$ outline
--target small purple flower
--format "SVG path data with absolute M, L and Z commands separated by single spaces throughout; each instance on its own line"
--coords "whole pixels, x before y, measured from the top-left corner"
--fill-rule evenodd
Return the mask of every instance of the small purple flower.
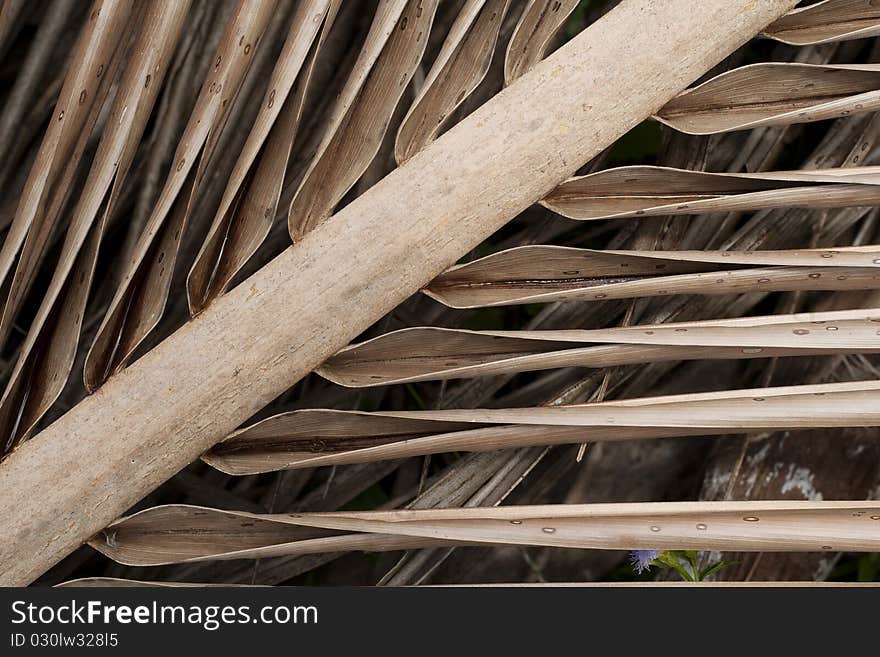
M 650 568 L 652 562 L 660 556 L 661 551 L 657 550 L 639 550 L 630 552 L 630 562 L 637 574 L 641 574 L 646 570 Z

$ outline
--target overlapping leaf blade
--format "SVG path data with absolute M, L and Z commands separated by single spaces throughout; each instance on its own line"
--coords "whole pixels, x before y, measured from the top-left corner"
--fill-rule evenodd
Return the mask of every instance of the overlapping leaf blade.
M 114 372 L 125 364 L 137 347 L 157 324 L 164 310 L 181 238 L 190 211 L 193 198 L 229 113 L 231 106 L 252 60 L 252 54 L 275 8 L 276 0 L 242 1 L 230 21 L 174 157 L 174 164 L 166 180 L 158 201 L 136 246 L 123 278 L 87 357 L 84 377 L 88 389 L 95 390 Z
M 115 77 L 121 58 L 116 55 L 130 34 L 127 26 L 134 4 L 129 0 L 114 1 L 95 0 L 71 59 L 71 63 L 52 117 L 30 171 L 13 220 L 0 251 L 0 286 L 3 308 L 0 320 L 0 341 L 5 341 L 49 248 L 50 241 L 60 225 L 62 211 L 70 193 L 75 172 L 83 155 L 88 140 Z
M 880 507 L 876 502 L 786 502 L 717 502 L 512 506 L 482 508 L 260 515 L 198 507 L 176 506 L 155 507 L 120 520 L 90 542 L 96 549 L 119 562 L 134 565 L 152 565 L 210 559 L 254 558 L 325 551 L 360 549 L 374 551 L 448 545 L 518 545 L 598 549 L 692 549 L 788 551 L 876 551 L 880 546 L 878 527 Z
M 530 0 L 524 10 L 510 39 L 506 53 L 504 70 L 505 82 L 509 84 L 529 70 L 545 57 L 554 37 L 579 4 L 579 0 Z
M 316 57 L 339 8 L 341 0 L 311 0 L 300 5 L 292 21 L 287 39 L 270 78 L 260 112 L 237 162 L 210 230 L 192 267 L 187 281 L 190 310 L 194 315 L 202 310 L 212 298 L 225 291 L 232 279 L 263 242 L 271 229 L 277 210 L 291 149 L 297 133 Z
M 787 63 L 764 63 L 746 66 L 724 73 L 682 93 L 664 106 L 655 116 L 658 120 L 686 134 L 705 135 L 753 128 L 819 121 L 880 109 L 880 65 L 818 65 Z
M 436 542 L 402 537 L 361 534 L 343 534 L 276 521 L 270 517 L 189 506 L 177 505 L 156 508 L 114 524 L 92 540 L 91 545 L 113 559 L 131 565 L 155 565 L 212 559 L 265 558 L 275 556 L 346 550 L 361 550 L 376 551 L 406 549 L 431 545 Z
M 880 167 L 858 167 L 822 170 L 807 170 L 753 173 L 712 173 L 663 167 L 632 166 L 610 169 L 569 179 L 554 190 L 541 202 L 548 208 L 566 217 L 581 220 L 658 216 L 687 215 L 712 212 L 737 212 L 796 207 L 819 209 L 879 205 L 880 201 Z
M 437 6 L 437 0 L 382 0 L 377 10 L 370 32 L 344 88 L 325 127 L 325 136 L 293 200 L 288 219 L 289 231 L 295 242 L 331 215 L 333 210 L 345 194 L 357 181 L 377 154 L 393 114 L 422 57 Z
M 173 3 L 149 2 L 129 63 L 123 74 L 88 178 L 74 211 L 54 274 L 23 345 L 0 404 L 0 425 L 7 448 L 22 436 L 26 436 L 60 394 L 72 368 L 95 266 L 107 219 L 115 209 L 121 186 L 127 175 L 172 55 L 189 8 L 188 0 Z
M 860 381 L 847 383 L 818 384 L 640 398 L 596 403 L 529 408 L 367 412 L 324 410 L 302 410 L 277 415 L 235 432 L 202 458 L 210 464 L 232 475 L 286 469 L 381 460 L 452 451 L 480 451 L 527 446 L 692 435 L 710 435 L 803 428 L 875 426 L 880 420 L 880 381 Z
M 660 251 L 603 251 L 539 245 L 513 248 L 452 268 L 432 281 L 423 292 L 450 307 L 464 308 L 564 301 L 618 299 L 679 294 L 713 295 L 760 291 L 877 289 L 880 284 L 880 248 L 875 246 L 806 250 L 751 251 L 747 252 L 713 251 L 666 252 Z
M 789 44 L 801 46 L 821 44 L 880 35 L 880 8 L 875 0 L 822 0 L 811 5 L 797 9 L 768 26 L 764 33 L 767 36 Z
M 495 48 L 501 26 L 510 4 L 510 0 L 468 0 L 456 19 L 412 106 L 400 126 L 395 142 L 395 155 L 398 163 L 402 163 L 421 150 L 437 136 L 448 123 L 453 112 L 477 86 L 487 73 Z
M 333 382 L 352 387 L 361 387 L 441 379 L 462 378 L 574 366 L 598 368 L 649 362 L 711 358 L 738 359 L 801 355 L 880 352 L 880 310 L 855 310 L 700 321 L 589 330 L 511 331 L 471 331 L 424 327 L 396 331 L 344 349 L 324 363 L 317 372 Z

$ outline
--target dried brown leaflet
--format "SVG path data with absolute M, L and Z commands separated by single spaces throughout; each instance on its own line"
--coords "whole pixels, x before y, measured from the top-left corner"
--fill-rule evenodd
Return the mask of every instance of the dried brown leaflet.
M 131 0 L 95 0 L 71 58 L 71 62 L 58 101 L 27 179 L 15 215 L 0 252 L 0 285 L 3 308 L 0 324 L 0 342 L 5 342 L 17 314 L 44 258 L 51 239 L 58 227 L 61 213 L 70 193 L 74 175 L 113 80 L 120 60 L 116 55 L 130 34 L 128 24 L 133 8 Z
M 579 0 L 530 0 L 523 12 L 507 47 L 504 71 L 505 81 L 508 85 L 545 57 L 554 37 L 579 4 Z
M 235 97 L 252 60 L 252 54 L 275 8 L 276 0 L 257 0 L 253 2 L 242 0 L 229 23 L 174 157 L 174 164 L 166 180 L 158 201 L 136 246 L 128 266 L 87 357 L 84 375 L 86 386 L 91 390 L 98 388 L 112 373 L 125 365 L 134 351 L 159 321 L 164 310 L 182 233 L 185 228 L 193 197 L 205 172 L 205 168 L 216 146 Z
M 792 45 L 803 46 L 876 36 L 880 35 L 880 4 L 875 0 L 822 0 L 811 5 L 797 9 L 771 24 L 763 33 L 764 35 Z
M 544 206 L 568 218 L 582 220 L 687 215 L 714 212 L 740 212 L 786 208 L 823 209 L 880 205 L 880 167 L 866 167 L 750 173 L 716 173 L 650 166 L 631 166 L 604 170 L 570 179 L 558 187 L 541 202 Z
M 880 309 L 841 311 L 699 321 L 587 330 L 508 331 L 472 331 L 425 327 L 399 330 L 344 349 L 326 361 L 316 372 L 340 385 L 358 387 L 503 374 L 573 366 L 596 368 L 669 360 L 762 358 L 782 356 L 880 352 Z
M 433 280 L 423 291 L 434 299 L 455 308 L 468 308 L 563 301 L 618 299 L 679 294 L 715 295 L 759 291 L 832 290 L 876 289 L 880 284 L 880 247 L 841 247 L 832 249 L 761 251 L 602 251 L 562 247 L 537 245 L 514 248 L 451 268 Z
M 456 19 L 414 102 L 399 128 L 395 144 L 395 156 L 398 163 L 402 163 L 430 143 L 447 125 L 454 111 L 480 83 L 487 73 L 495 48 L 501 26 L 511 0 L 468 0 Z
M 804 428 L 876 426 L 880 421 L 880 383 L 873 381 L 793 386 L 641 398 L 572 405 L 528 408 L 365 412 L 310 409 L 276 415 L 236 432 L 202 458 L 210 464 L 232 475 L 346 463 L 355 463 L 455 451 L 486 451 L 516 447 L 696 435 L 711 435 Z
M 381 0 L 367 40 L 327 123 L 325 136 L 293 200 L 288 219 L 289 231 L 293 240 L 297 241 L 330 216 L 338 203 L 365 171 L 379 150 L 391 117 L 422 57 L 437 6 L 437 0 Z
M 151 2 L 146 10 L 129 63 L 122 75 L 90 173 L 74 211 L 54 274 L 23 345 L 0 404 L 0 429 L 7 450 L 16 440 L 27 435 L 60 394 L 72 368 L 98 253 L 107 219 L 115 209 L 121 186 L 127 175 L 172 55 L 190 4 L 187 0 L 175 3 Z
M 354 549 L 377 551 L 444 545 L 517 545 L 598 549 L 669 549 L 797 551 L 877 551 L 880 547 L 880 505 L 876 502 L 702 502 L 521 506 L 334 513 L 261 515 L 182 505 L 156 507 L 119 520 L 91 541 L 91 545 L 118 562 L 134 565 L 153 565 L 210 559 L 235 559 Z
M 848 65 L 817 65 L 786 63 L 763 63 L 746 66 L 724 73 L 682 93 L 663 107 L 655 116 L 659 121 L 687 134 L 704 135 L 760 127 L 819 121 L 880 109 L 880 64 Z
M 298 129 L 316 57 L 338 11 L 341 0 L 310 0 L 301 4 L 293 20 L 284 46 L 270 78 L 259 114 L 233 171 L 211 228 L 188 276 L 187 289 L 190 311 L 196 315 L 214 298 L 225 291 L 236 274 L 264 241 L 270 230 L 276 214 L 290 154 Z

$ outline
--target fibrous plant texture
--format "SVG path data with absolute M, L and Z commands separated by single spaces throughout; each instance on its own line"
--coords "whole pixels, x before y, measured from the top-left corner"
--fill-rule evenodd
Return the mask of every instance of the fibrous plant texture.
M 0 0 L 0 493 L 0 583 L 383 584 L 596 581 L 667 578 L 794 581 L 878 579 L 880 564 L 880 241 L 880 5 L 874 0 L 345 0 Z

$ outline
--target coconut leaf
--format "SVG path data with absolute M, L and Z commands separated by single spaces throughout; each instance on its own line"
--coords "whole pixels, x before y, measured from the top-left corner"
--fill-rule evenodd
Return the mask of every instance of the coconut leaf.
M 127 175 L 174 50 L 190 5 L 188 0 L 173 3 L 151 2 L 145 12 L 129 63 L 122 75 L 104 131 L 82 194 L 74 210 L 56 269 L 22 348 L 0 404 L 0 426 L 7 449 L 17 440 L 26 435 L 60 395 L 72 369 L 100 245 L 108 218 L 116 208 L 122 183 Z
M 311 0 L 301 4 L 291 23 L 285 44 L 270 78 L 260 111 L 237 162 L 210 230 L 192 267 L 187 282 L 188 297 L 191 313 L 197 314 L 215 297 L 225 291 L 234 276 L 254 253 L 269 234 L 276 214 L 292 146 L 297 133 L 317 54 L 339 10 L 340 0 Z
M 346 534 L 297 526 L 256 515 L 179 505 L 155 508 L 115 523 L 89 542 L 91 546 L 117 561 L 131 565 L 156 565 L 214 559 L 262 558 L 345 550 L 386 551 L 434 545 L 436 541 L 364 534 Z
M 149 577 L 182 582 L 303 583 L 302 576 L 396 585 L 513 579 L 602 578 L 628 548 L 686 549 L 694 573 L 708 570 L 693 550 L 814 550 L 797 556 L 741 556 L 720 577 L 821 577 L 830 552 L 877 549 L 877 503 L 757 503 L 530 507 L 549 502 L 786 498 L 867 499 L 878 483 L 872 438 L 878 424 L 880 268 L 877 149 L 879 48 L 855 39 L 880 35 L 874 2 L 769 0 L 627 0 L 623 2 L 247 0 L 181 2 L 98 0 L 92 8 L 64 0 L 0 0 L 0 233 L 1 338 L 0 448 L 0 479 L 20 503 L 5 509 L 2 582 L 26 584 L 84 540 L 123 564 L 166 565 Z M 146 585 L 144 574 L 80 550 L 39 583 Z M 147 501 L 155 507 L 115 522 L 113 518 L 170 477 Z M 91 399 L 69 373 L 84 364 L 90 389 L 121 373 Z M 539 62 L 578 27 L 601 16 L 595 29 Z M 877 561 L 844 555 L 840 560 L 871 578 Z M 124 373 L 118 370 L 182 324 L 186 326 Z M 706 81 L 663 103 L 730 54 Z M 734 49 L 759 32 L 779 42 Z M 348 201 L 337 220 L 300 239 Z M 42 423 L 49 425 L 37 440 L 16 444 Z M 546 549 L 556 545 L 597 549 L 575 553 Z M 358 550 L 407 552 L 363 558 Z M 357 335 L 361 341 L 318 363 Z
M 402 163 L 424 148 L 447 126 L 454 111 L 474 90 L 486 75 L 493 56 L 500 29 L 511 0 L 468 0 L 458 15 L 414 102 L 398 130 L 395 145 L 395 156 L 398 163 Z
M 89 137 L 113 82 L 121 60 L 117 52 L 130 35 L 128 23 L 134 5 L 130 0 L 115 2 L 95 0 L 72 57 L 58 101 L 21 195 L 15 215 L 0 252 L 0 285 L 3 307 L 0 323 L 0 342 L 5 340 L 44 259 L 52 238 L 58 228 L 63 208 L 68 198 L 76 169 L 80 163 Z

